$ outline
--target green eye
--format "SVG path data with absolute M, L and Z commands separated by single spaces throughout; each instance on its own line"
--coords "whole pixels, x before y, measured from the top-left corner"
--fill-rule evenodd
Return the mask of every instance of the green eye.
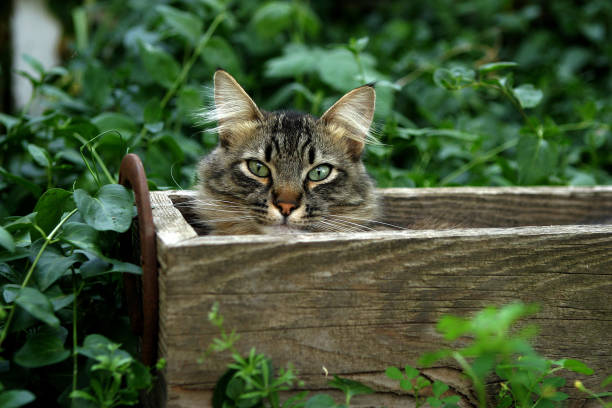
M 265 165 L 261 162 L 257 160 L 249 160 L 247 163 L 249 170 L 255 175 L 263 178 L 268 177 L 270 172 L 267 166 Z
M 326 164 L 321 164 L 308 172 L 308 179 L 312 181 L 321 181 L 328 177 L 331 171 L 331 166 Z

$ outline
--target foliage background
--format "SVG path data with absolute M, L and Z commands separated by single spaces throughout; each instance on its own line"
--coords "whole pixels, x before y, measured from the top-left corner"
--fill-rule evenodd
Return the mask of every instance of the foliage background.
M 309 1 L 140 0 L 74 1 L 48 3 L 65 25 L 64 67 L 46 67 L 26 56 L 37 74 L 28 76 L 35 89 L 30 103 L 21 110 L 0 113 L 0 261 L 4 330 L 8 325 L 5 314 L 16 314 L 1 350 L 0 380 L 7 389 L 27 389 L 41 401 L 48 399 L 67 406 L 86 399 L 68 399 L 69 389 L 94 390 L 92 364 L 100 356 L 86 347 L 106 343 L 98 338 L 85 342 L 88 335 L 101 334 L 133 351 L 120 294 L 119 272 L 135 268 L 119 262 L 116 236 L 125 226 L 100 225 L 90 218 L 83 200 L 94 195 L 120 212 L 126 208 L 124 198 L 104 195 L 116 181 L 119 163 L 124 153 L 135 152 L 143 159 L 152 188 L 188 188 L 194 183 L 194 167 L 198 159 L 216 144 L 216 136 L 207 132 L 194 113 L 210 104 L 211 77 L 218 66 L 230 71 L 263 109 L 297 109 L 319 115 L 349 89 L 374 80 L 377 85 L 376 132 L 382 144 L 369 146 L 363 159 L 380 186 L 503 185 L 546 184 L 575 185 L 611 184 L 612 160 L 612 76 L 609 68 L 612 55 L 612 4 L 609 0 L 536 2 L 503 0 L 438 0 L 414 2 Z M 29 365 L 14 356 L 40 339 L 52 341 L 56 353 Z M 44 318 L 37 315 L 26 289 L 31 287 L 46 306 Z M 58 261 L 63 269 L 46 279 L 52 261 Z M 58 241 L 50 233 L 73 210 L 70 222 L 57 229 Z M 137 387 L 125 379 L 142 368 L 125 369 L 124 387 Z M 30 280 L 29 268 L 42 278 Z M 36 256 L 39 252 L 46 263 L 39 265 Z M 66 350 L 72 350 L 73 363 L 69 362 Z M 33 355 L 49 350 L 43 345 Z

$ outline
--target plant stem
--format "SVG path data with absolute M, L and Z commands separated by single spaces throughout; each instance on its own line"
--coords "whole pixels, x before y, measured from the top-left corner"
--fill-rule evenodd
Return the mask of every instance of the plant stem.
M 440 185 L 443 186 L 449 183 L 462 174 L 470 169 L 476 165 L 486 161 L 504 151 L 515 146 L 518 142 L 518 138 L 512 139 L 505 143 L 495 148 L 490 150 L 479 156 L 470 161 L 451 173 L 440 181 Z
M 169 101 L 183 83 L 192 67 L 195 62 L 203 50 L 207 43 L 219 24 L 222 22 L 225 17 L 225 13 L 220 13 L 213 21 L 206 32 L 201 38 L 191 57 L 184 65 L 180 73 L 161 101 L 160 104 L 161 109 L 163 110 Z
M 76 290 L 76 275 L 74 269 L 75 268 L 71 268 L 73 293 L 74 297 L 73 302 L 73 316 L 72 328 L 73 332 L 72 337 L 73 348 L 72 352 L 73 356 L 72 392 L 75 392 L 77 388 L 78 366 L 77 344 L 78 340 L 77 335 L 77 298 L 79 291 Z M 71 406 L 74 406 L 74 399 L 71 400 Z
M 56 226 L 49 235 L 45 237 L 45 241 L 41 247 L 35 259 L 29 269 L 24 280 L 21 285 L 21 290 L 27 285 L 40 258 L 42 254 L 62 225 L 78 211 L 78 209 L 74 209 L 64 217 Z M 9 327 L 15 312 L 16 307 L 13 307 L 4 325 L 4 327 L 0 336 L 0 348 L 8 333 Z
M 476 375 L 472 368 L 469 364 L 461 354 L 457 352 L 453 352 L 452 356 L 459 364 L 467 375 L 471 378 L 475 388 L 478 395 L 479 405 L 480 408 L 486 408 L 486 394 L 484 385 Z

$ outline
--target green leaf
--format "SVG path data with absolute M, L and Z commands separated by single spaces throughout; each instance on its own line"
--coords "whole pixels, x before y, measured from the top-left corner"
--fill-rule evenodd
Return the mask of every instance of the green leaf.
M 438 398 L 440 398 L 442 394 L 448 390 L 449 386 L 442 382 L 435 380 L 433 384 L 432 388 L 434 396 Z
M 23 53 L 22 56 L 23 60 L 35 70 L 40 74 L 43 75 L 45 71 L 43 64 L 37 59 L 34 57 L 28 54 Z
M 243 379 L 239 377 L 234 376 L 229 382 L 226 389 L 226 396 L 233 400 L 237 401 L 240 397 L 246 390 L 246 385 Z
M 209 69 L 214 70 L 220 67 L 230 72 L 240 81 L 242 74 L 242 68 L 240 60 L 235 48 L 227 41 L 223 37 L 217 36 L 212 36 L 209 40 L 200 56 L 202 61 Z
M 13 253 L 15 252 L 15 243 L 13 238 L 11 234 L 2 227 L 0 225 L 0 246 L 3 247 L 10 252 Z
M 405 378 L 400 380 L 400 388 L 407 391 L 411 391 L 413 389 L 413 385 L 411 381 L 411 380 Z
M 543 94 L 541 90 L 537 89 L 531 84 L 525 84 L 520 86 L 513 89 L 513 93 L 523 108 L 532 108 L 538 105 L 541 101 L 543 97 Z
M 87 224 L 100 231 L 111 230 L 118 232 L 124 232 L 128 230 L 130 226 L 133 214 L 132 197 L 129 191 L 123 186 L 116 184 L 109 184 L 102 187 L 98 192 L 95 197 L 91 197 L 86 191 L 79 189 L 74 192 L 74 199 L 81 215 Z
M 139 46 L 141 56 L 145 69 L 154 81 L 166 88 L 170 88 L 180 73 L 180 66 L 174 59 L 172 56 L 160 48 L 148 43 L 140 42 Z
M 556 144 L 550 143 L 545 139 L 529 134 L 524 134 L 519 139 L 516 149 L 519 180 L 520 183 L 530 185 L 543 182 L 549 176 L 555 173 L 558 160 L 558 149 Z
M 466 333 L 470 328 L 470 322 L 467 320 L 456 316 L 448 315 L 442 317 L 439 321 L 436 327 L 444 336 L 445 340 L 454 340 Z
M 344 392 L 348 399 L 355 395 L 370 394 L 374 392 L 371 388 L 357 381 L 352 380 L 339 377 L 334 374 L 334 379 L 327 383 L 332 387 L 337 388 Z
M 12 303 L 17 297 L 21 288 L 21 286 L 17 284 L 6 284 L 2 286 L 3 297 L 4 301 L 8 304 Z
M 55 327 L 59 326 L 59 319 L 55 316 L 52 304 L 46 296 L 36 289 L 29 287 L 23 287 L 15 299 L 15 303 L 31 314 L 33 316 L 51 326 Z
M 391 379 L 398 380 L 400 380 L 404 378 L 403 374 L 402 373 L 397 367 L 391 366 L 386 369 L 386 376 Z
M 159 5 L 154 9 L 161 14 L 166 24 L 168 24 L 175 32 L 189 41 L 191 45 L 195 45 L 202 33 L 202 26 L 203 28 L 202 20 L 193 14 L 179 10 L 173 7 L 165 5 Z
M 73 255 L 69 256 L 65 256 L 61 251 L 54 247 L 49 246 L 41 255 L 34 271 L 34 277 L 39 289 L 43 292 L 50 286 L 67 273 L 70 267 L 75 264 L 78 260 L 77 256 Z M 36 254 L 32 254 L 32 259 Z
M 72 199 L 72 193 L 66 190 L 59 188 L 51 188 L 46 191 L 39 199 L 34 209 L 36 215 L 34 219 L 36 224 L 40 227 L 48 234 L 51 232 L 60 221 L 64 213 L 68 212 L 74 208 L 74 203 Z
M 14 354 L 14 361 L 18 364 L 24 367 L 31 368 L 41 367 L 57 363 L 64 360 L 69 357 L 70 351 L 63 347 L 68 332 L 64 327 L 60 326 L 56 328 L 45 326 L 27 338 L 26 343 Z
M 438 398 L 432 397 L 428 397 L 426 400 L 429 405 L 434 408 L 436 408 L 442 406 L 443 403 Z
M 4 113 L 0 113 L 0 123 L 4 125 L 7 129 L 9 132 L 12 128 L 20 123 L 20 120 L 17 118 Z
M 156 99 L 150 99 L 144 107 L 143 116 L 143 121 L 146 123 L 156 123 L 162 120 L 162 110 L 159 101 Z
M 322 52 L 319 59 L 312 61 L 316 66 L 321 80 L 335 90 L 341 92 L 345 92 L 362 84 L 363 80 L 360 69 L 352 53 L 347 48 L 337 48 Z M 364 54 L 360 57 L 365 70 L 370 69 L 373 64 L 371 59 Z
M 358 54 L 365 50 L 369 41 L 369 37 L 365 36 L 367 37 L 362 37 L 358 39 L 352 38 L 350 39 L 348 47 L 353 53 L 357 53 Z
M 51 160 L 49 155 L 46 150 L 36 145 L 32 144 L 28 144 L 27 147 L 28 151 L 31 155 L 36 163 L 43 167 L 47 167 L 51 166 Z
M 11 390 L 7 391 L 0 391 L 0 407 L 5 408 L 17 408 L 25 405 L 35 400 L 35 396 L 30 392 L 26 390 Z
M 317 394 L 306 401 L 304 408 L 332 408 L 336 406 L 334 399 L 330 396 L 326 394 Z
M 42 192 L 40 187 L 31 181 L 23 177 L 14 174 L 9 172 L 0 166 L 0 173 L 5 179 L 16 183 L 20 185 L 29 191 L 36 197 L 40 196 Z
M 419 370 L 409 365 L 406 365 L 404 368 L 405 373 L 407 378 L 410 379 L 416 378 L 420 373 L 419 374 Z
M 601 386 L 602 388 L 607 386 L 608 385 L 612 383 L 612 374 L 602 381 Z
M 91 122 L 98 128 L 100 132 L 113 131 L 118 131 L 125 139 L 137 131 L 137 125 L 133 118 L 122 113 L 110 112 L 104 112 L 91 119 Z
M 584 363 L 578 360 L 572 359 L 563 359 L 558 362 L 563 368 L 577 373 L 588 375 L 593 375 L 594 371 Z
M 63 241 L 67 242 L 81 249 L 97 254 L 101 254 L 101 251 L 98 245 L 98 238 L 99 234 L 98 230 L 87 224 L 78 222 L 67 222 L 62 227 L 62 232 L 59 238 Z
M 433 76 L 434 82 L 439 86 L 448 90 L 457 90 L 470 85 L 474 82 L 475 74 L 474 70 L 458 66 L 459 67 L 453 67 L 449 69 L 443 68 L 436 69 Z
M 323 51 L 317 48 L 310 48 L 301 44 L 291 43 L 284 47 L 282 56 L 270 59 L 265 63 L 265 76 L 271 78 L 290 78 L 312 72 L 317 70 L 317 65 L 323 56 Z
M 260 6 L 253 15 L 252 23 L 260 36 L 267 38 L 273 37 L 280 33 L 283 30 L 290 27 L 293 22 L 293 8 L 291 3 L 282 1 L 273 1 Z
M 486 73 L 503 69 L 510 68 L 514 67 L 519 65 L 515 62 L 501 61 L 500 62 L 496 62 L 485 64 L 479 67 L 478 69 L 479 73 L 483 74 Z

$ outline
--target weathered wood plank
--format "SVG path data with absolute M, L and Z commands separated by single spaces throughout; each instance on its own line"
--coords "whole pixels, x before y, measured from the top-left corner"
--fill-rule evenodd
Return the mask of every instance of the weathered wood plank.
M 543 225 L 599 224 L 612 222 L 612 187 L 605 186 L 595 187 L 462 187 L 458 188 L 386 189 L 379 190 L 379 194 L 383 197 L 384 221 L 409 228 L 420 229 L 499 227 L 509 227 Z
M 325 380 L 319 376 L 323 364 L 332 372 L 348 376 L 365 372 L 381 374 L 388 365 L 414 364 L 418 356 L 444 344 L 433 329 L 435 321 L 444 313 L 465 314 L 492 304 L 500 305 L 519 299 L 528 302 L 538 301 L 543 307 L 535 320 L 543 329 L 536 346 L 550 358 L 572 357 L 583 360 L 599 372 L 591 381 L 598 382 L 611 364 L 612 305 L 606 301 L 612 290 L 612 226 L 567 226 L 530 228 L 340 234 L 303 235 L 284 241 L 269 237 L 249 237 L 249 243 L 234 237 L 200 237 L 178 245 L 160 254 L 160 262 L 165 266 L 159 278 L 165 281 L 166 304 L 163 316 L 170 386 L 209 390 L 224 370 L 228 356 L 212 356 L 204 366 L 195 361 L 217 333 L 206 321 L 207 312 L 214 301 L 219 301 L 228 326 L 238 328 L 242 336 L 243 352 L 253 345 L 280 364 L 292 361 L 314 389 L 325 388 Z
M 415 364 L 417 357 L 444 344 L 433 325 L 442 314 L 451 313 L 465 316 L 488 305 L 501 305 L 516 300 L 541 303 L 541 310 L 532 321 L 542 327 L 535 346 L 549 358 L 580 358 L 597 371 L 585 384 L 598 385 L 612 363 L 612 304 L 608 301 L 612 288 L 612 225 L 556 225 L 539 227 L 385 231 L 366 233 L 299 234 L 288 237 L 260 236 L 200 236 L 180 215 L 190 216 L 188 206 L 180 205 L 181 213 L 172 204 L 188 202 L 194 192 L 153 192 L 160 267 L 160 354 L 169 361 L 163 377 L 167 381 L 168 407 L 207 406 L 203 399 L 226 368 L 230 357 L 214 355 L 202 366 L 196 361 L 217 334 L 206 318 L 213 301 L 219 301 L 228 328 L 237 328 L 242 336 L 239 346 L 245 353 L 252 345 L 272 358 L 278 366 L 292 360 L 309 389 L 327 389 L 320 367 L 325 365 L 330 372 L 363 381 L 381 392 L 363 405 L 410 406 L 410 397 L 397 395 L 398 389 L 383 378 L 388 365 Z M 608 219 L 612 212 L 612 188 L 472 189 L 381 190 L 389 212 L 386 221 L 411 227 L 443 228 L 461 222 L 471 227 L 492 225 L 591 224 Z M 462 380 L 451 363 L 437 368 L 452 373 L 444 378 L 451 383 Z M 470 402 L 469 392 L 456 385 L 466 404 Z

